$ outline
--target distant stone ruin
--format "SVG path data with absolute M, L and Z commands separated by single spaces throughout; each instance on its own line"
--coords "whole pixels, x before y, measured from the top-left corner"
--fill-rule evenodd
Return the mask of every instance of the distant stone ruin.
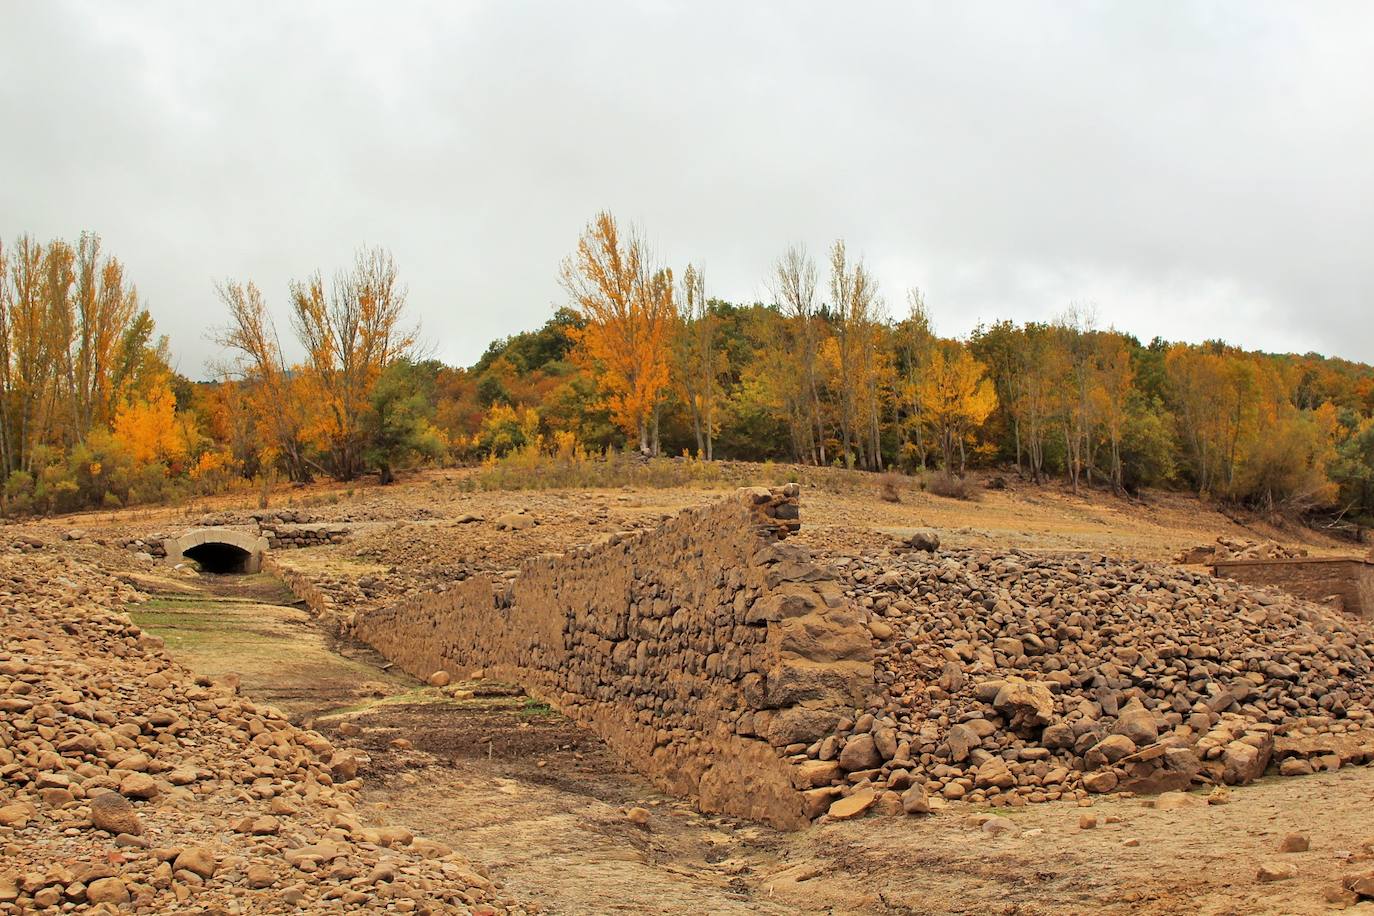
M 1271 558 L 1219 560 L 1212 564 L 1213 574 L 1255 586 L 1273 586 L 1310 601 L 1338 606 L 1340 610 L 1357 617 L 1374 618 L 1374 561 L 1356 557 L 1325 557 L 1321 558 Z

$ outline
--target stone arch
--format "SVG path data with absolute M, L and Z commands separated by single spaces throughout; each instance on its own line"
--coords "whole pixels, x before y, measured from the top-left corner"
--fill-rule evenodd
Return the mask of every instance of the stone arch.
M 179 537 L 165 539 L 164 545 L 168 561 L 173 563 L 188 559 L 197 562 L 204 571 L 222 573 L 255 573 L 261 571 L 262 559 L 268 547 L 268 540 L 263 536 L 226 528 L 199 528 L 190 530 Z

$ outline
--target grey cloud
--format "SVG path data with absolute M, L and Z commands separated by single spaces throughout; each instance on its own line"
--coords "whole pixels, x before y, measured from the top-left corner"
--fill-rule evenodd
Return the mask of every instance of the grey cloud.
M 1374 10 L 1365 4 L 1103 3 L 871 5 L 659 3 L 638 4 L 8 4 L 0 30 L 0 234 L 72 235 L 92 227 L 129 266 L 187 373 L 197 376 L 214 352 L 204 329 L 221 319 L 212 282 L 227 276 L 256 278 L 280 312 L 288 279 L 345 263 L 359 244 L 386 244 L 396 254 L 434 354 L 454 363 L 471 363 L 491 338 L 539 324 L 562 299 L 555 272 L 585 221 L 602 206 L 640 223 L 671 263 L 705 262 L 714 295 L 745 300 L 764 296 L 768 264 L 789 242 L 804 241 L 817 253 L 839 235 L 876 268 L 892 312 L 901 313 L 905 287 L 921 285 L 944 333 L 966 333 L 977 320 L 1050 318 L 1073 300 L 1095 302 L 1101 319 L 1143 337 L 1226 338 L 1247 347 L 1321 351 L 1374 362 L 1369 245 L 1374 236 Z

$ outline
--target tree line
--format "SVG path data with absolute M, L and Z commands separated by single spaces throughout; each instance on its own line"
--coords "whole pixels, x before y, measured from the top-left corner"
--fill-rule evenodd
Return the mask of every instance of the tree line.
M 867 265 L 838 240 L 817 257 L 800 245 L 784 249 L 766 271 L 767 302 L 733 303 L 713 297 L 701 263 L 675 270 L 653 252 L 641 231 L 601 212 L 589 223 L 558 270 L 568 301 L 542 327 L 493 342 L 473 367 L 451 367 L 422 356 L 398 267 L 385 249 L 367 249 L 329 278 L 310 272 L 281 291 L 300 360 L 288 359 L 267 297 L 250 279 L 222 281 L 214 287 L 225 312 L 214 336 L 225 352 L 210 382 L 191 382 L 171 370 L 168 349 L 119 261 L 103 252 L 98 236 L 41 243 L 25 235 L 0 251 L 0 441 L 6 512 L 47 512 L 165 500 L 238 486 L 375 474 L 387 482 L 399 468 L 425 463 L 497 461 L 516 451 L 566 459 L 623 447 L 650 455 L 785 461 L 962 478 L 971 467 L 1002 468 L 1037 484 L 1061 478 L 1069 488 L 1138 492 L 1143 486 L 1174 487 L 1253 506 L 1374 517 L 1374 367 L 1322 356 L 1247 352 L 1218 341 L 1197 345 L 1140 340 L 1097 323 L 1090 309 L 1071 307 L 1053 321 L 983 325 L 964 340 L 938 336 L 920 289 L 907 289 L 897 318 Z
M 640 230 L 622 228 L 610 213 L 600 213 L 588 224 L 559 273 L 570 300 L 542 329 L 494 342 L 474 367 L 440 372 L 440 424 L 460 458 L 474 459 L 558 441 L 603 449 L 628 444 L 648 453 L 788 461 L 872 470 L 931 471 L 958 478 L 971 466 L 1006 467 L 1037 483 L 1059 478 L 1076 491 L 1093 486 L 1131 494 L 1147 486 L 1190 488 L 1199 494 L 1264 508 L 1331 510 L 1353 517 L 1374 515 L 1374 367 L 1318 355 L 1250 353 L 1216 340 L 1199 345 L 1140 340 L 1098 324 L 1091 309 L 1071 306 L 1053 321 L 981 325 L 963 340 L 938 336 L 919 288 L 905 290 L 903 313 L 893 318 L 874 276 L 840 239 L 817 258 L 800 245 L 785 249 L 767 271 L 768 302 L 737 304 L 711 297 L 702 265 L 688 263 L 679 273 L 655 259 Z
M 104 253 L 98 236 L 85 232 L 74 244 L 59 239 L 45 243 L 23 235 L 7 247 L 0 241 L 0 466 L 5 476 L 0 498 L 6 509 L 58 509 L 107 504 L 106 494 L 113 490 L 143 501 L 162 497 L 166 472 L 193 478 L 208 470 L 195 460 L 202 438 L 190 416 L 177 414 L 177 400 L 189 391 L 189 383 L 170 372 L 166 338 L 155 338 L 153 322 L 119 259 Z

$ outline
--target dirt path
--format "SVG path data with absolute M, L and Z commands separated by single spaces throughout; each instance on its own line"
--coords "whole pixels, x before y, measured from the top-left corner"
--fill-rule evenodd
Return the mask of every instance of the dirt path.
M 517 896 L 541 901 L 548 912 L 574 914 L 631 913 L 1028 914 L 1071 913 L 1320 913 L 1354 904 L 1339 888 L 1342 876 L 1374 869 L 1374 768 L 1361 768 L 1296 779 L 1274 779 L 1230 792 L 1229 804 L 1210 805 L 1193 794 L 1179 810 L 1155 810 L 1143 799 L 1111 797 L 1084 809 L 1067 803 L 998 810 L 1012 828 L 996 835 L 979 824 L 993 812 L 957 805 L 928 818 L 870 818 L 785 834 L 738 821 L 701 816 L 682 800 L 667 798 L 620 764 L 596 737 L 516 691 L 485 683 L 430 689 L 384 669 L 374 652 L 326 637 L 273 580 L 262 577 L 186 577 L 142 584 L 163 596 L 132 611 L 137 622 L 166 638 L 170 650 L 197 672 L 214 676 L 237 671 L 245 691 L 369 754 L 364 813 L 444 842 L 485 867 Z M 1298 877 L 1269 885 L 1255 879 L 1263 861 L 1296 864 Z M 1294 831 L 1310 837 L 1309 852 L 1279 854 L 1280 838 Z M 625 812 L 638 805 L 650 811 L 646 826 L 633 824 Z M 1084 814 L 1097 818 L 1096 828 L 1079 827 Z
M 157 597 L 130 610 L 135 622 L 163 637 L 169 650 L 196 673 L 216 678 L 231 673 L 240 675 L 245 692 L 298 718 L 395 694 L 414 685 L 409 677 L 382 669 L 386 661 L 367 646 L 343 643 L 320 629 L 280 581 L 266 575 L 147 578 L 137 583 Z

